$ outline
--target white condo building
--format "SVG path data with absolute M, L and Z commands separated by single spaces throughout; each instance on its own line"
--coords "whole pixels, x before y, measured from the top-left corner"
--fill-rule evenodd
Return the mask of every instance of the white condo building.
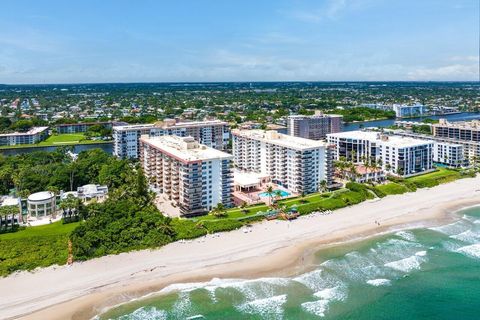
M 446 165 L 450 167 L 460 167 L 467 166 L 472 154 L 480 154 L 480 145 L 478 142 L 458 140 L 460 139 L 436 137 L 430 135 L 415 133 L 403 130 L 387 130 L 387 132 L 400 136 L 409 137 L 416 139 L 432 141 L 434 142 L 433 162 L 434 162 Z
M 275 131 L 253 130 L 237 130 L 232 130 L 234 163 L 237 169 L 248 172 L 254 172 L 268 175 L 274 183 L 278 184 L 295 193 L 310 193 L 318 191 L 322 180 L 326 181 L 329 186 L 332 182 L 333 172 L 330 148 L 325 142 L 301 138 L 279 133 Z
M 139 140 L 142 135 L 147 135 L 153 137 L 157 136 L 174 135 L 182 137 L 190 136 L 200 143 L 219 150 L 225 150 L 228 144 L 230 137 L 230 133 L 228 123 L 218 120 L 187 122 L 178 122 L 173 119 L 168 119 L 154 124 L 145 124 L 118 126 L 113 126 L 113 133 L 114 143 L 113 154 L 120 158 L 131 158 L 135 159 L 139 157 Z
M 462 144 L 451 143 L 438 141 L 434 141 L 434 158 L 433 158 L 435 162 L 447 165 L 451 167 L 461 167 L 465 165 L 466 161 L 464 154 L 464 149 Z
M 180 213 L 185 216 L 191 216 L 205 213 L 221 203 L 226 207 L 231 206 L 232 202 L 233 182 L 232 155 L 200 144 L 191 137 L 166 136 L 158 137 L 144 136 L 140 138 L 140 161 L 149 182 L 162 193 L 175 203 L 180 209 Z
M 365 159 L 374 159 L 380 162 L 383 170 L 391 174 L 405 177 L 427 172 L 433 170 L 434 142 L 429 140 L 423 140 L 406 137 L 387 135 L 378 132 L 370 131 L 352 131 L 332 134 L 327 135 L 328 142 L 335 146 L 334 157 L 337 161 L 342 157 L 355 163 L 360 163 Z
M 404 118 L 415 117 L 424 115 L 427 111 L 425 106 L 420 104 L 408 105 L 400 105 L 396 104 L 392 106 L 393 111 L 395 111 L 396 117 L 399 118 Z
M 9 146 L 27 144 L 35 144 L 46 139 L 48 136 L 48 127 L 34 127 L 26 132 L 16 132 L 10 133 L 0 134 L 0 146 Z

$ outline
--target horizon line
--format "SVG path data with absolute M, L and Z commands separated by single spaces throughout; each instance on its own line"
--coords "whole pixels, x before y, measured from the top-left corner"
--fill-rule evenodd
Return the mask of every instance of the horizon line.
M 278 81 L 272 80 L 250 81 L 246 80 L 244 81 L 150 81 L 152 82 L 147 81 L 115 82 L 62 82 L 40 83 L 0 83 L 0 86 L 40 86 L 63 85 L 100 85 L 123 84 L 229 84 L 276 83 L 471 83 L 475 84 L 476 83 L 480 84 L 480 80 L 312 80 L 280 80 Z

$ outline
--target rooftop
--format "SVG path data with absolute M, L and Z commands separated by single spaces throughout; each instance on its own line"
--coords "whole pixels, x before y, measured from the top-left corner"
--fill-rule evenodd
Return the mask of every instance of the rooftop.
M 163 121 L 159 121 L 155 123 L 145 124 L 135 124 L 129 125 L 113 126 L 117 130 L 129 130 L 153 128 L 175 128 L 194 127 L 214 125 L 228 125 L 228 123 L 223 121 L 217 120 L 196 121 L 186 122 L 188 121 L 182 122 L 178 121 L 174 119 L 166 119 Z
M 326 117 L 333 118 L 341 118 L 344 116 L 337 114 L 326 114 L 319 110 L 315 110 L 315 113 L 312 115 L 292 115 L 288 117 L 291 118 L 328 118 Z
M 400 129 L 384 129 L 385 131 L 386 132 L 397 135 L 411 137 L 416 139 L 429 140 L 440 142 L 445 145 L 460 147 L 463 145 L 455 142 L 458 142 L 458 140 L 447 138 L 440 138 L 425 134 L 411 132 Z
M 231 131 L 233 135 L 240 136 L 281 146 L 293 149 L 299 150 L 319 148 L 328 146 L 325 142 L 321 141 L 302 138 L 279 133 L 276 131 L 269 131 L 256 129 L 254 130 L 241 130 L 235 129 Z
M 204 145 L 200 144 L 191 137 L 166 136 L 152 137 L 142 136 L 140 140 L 145 143 L 170 155 L 181 161 L 197 161 L 219 159 L 230 159 L 234 157 L 230 154 L 226 153 Z
M 480 120 L 464 121 L 460 121 L 450 122 L 445 119 L 440 119 L 438 124 L 433 124 L 434 127 L 444 127 L 446 126 L 455 128 L 459 128 L 476 130 L 480 130 Z
M 128 123 L 124 122 L 114 121 L 101 121 L 97 122 L 88 122 L 68 123 L 64 123 L 54 125 L 57 127 L 73 126 L 92 125 L 100 125 L 111 124 L 115 126 L 128 126 Z
M 285 126 L 280 125 L 276 124 L 268 124 L 267 127 L 268 130 L 272 130 L 287 129 L 287 127 Z
M 351 131 L 347 132 L 343 132 L 337 133 L 327 134 L 327 137 L 334 137 L 350 139 L 366 140 L 377 143 L 397 147 L 410 147 L 423 145 L 433 143 L 433 140 L 417 139 L 411 137 L 392 135 L 383 134 L 379 132 L 369 131 Z
M 183 122 L 177 121 L 173 119 L 166 119 L 163 121 L 155 123 L 155 126 L 160 127 L 166 128 L 173 127 L 195 127 L 200 126 L 219 125 L 228 125 L 228 123 L 223 121 L 217 120 L 194 121 L 185 121 Z
M 119 130 L 128 130 L 150 128 L 155 126 L 155 124 L 132 124 L 128 125 L 114 126 L 114 129 Z
M 0 206 L 17 206 L 20 204 L 20 200 L 18 197 L 6 196 L 2 196 L 4 197 L 0 197 Z
M 106 185 L 104 186 L 93 184 L 88 184 L 77 188 L 77 192 L 86 195 L 90 195 L 99 194 L 97 193 L 105 194 L 108 192 L 108 188 Z
M 29 196 L 28 197 L 28 201 L 41 201 L 48 200 L 54 197 L 55 196 L 52 192 L 48 191 L 42 191 L 44 192 L 40 192 L 34 193 Z
M 252 172 L 247 172 L 236 170 L 233 171 L 234 176 L 233 178 L 234 184 L 243 187 L 258 186 L 261 182 L 261 180 L 269 177 L 269 175 L 260 173 Z

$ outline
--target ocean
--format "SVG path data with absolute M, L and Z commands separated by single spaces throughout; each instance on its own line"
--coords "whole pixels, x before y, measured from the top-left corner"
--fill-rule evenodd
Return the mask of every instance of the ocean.
M 153 297 L 139 300 L 117 307 L 97 317 L 101 319 L 130 320 L 163 319 L 241 319 L 385 319 L 480 319 L 480 206 L 463 210 L 459 213 L 461 218 L 452 223 L 438 227 L 400 231 L 356 242 L 319 250 L 315 254 L 310 271 L 290 277 L 270 277 L 254 279 L 214 279 L 208 282 L 171 285 Z

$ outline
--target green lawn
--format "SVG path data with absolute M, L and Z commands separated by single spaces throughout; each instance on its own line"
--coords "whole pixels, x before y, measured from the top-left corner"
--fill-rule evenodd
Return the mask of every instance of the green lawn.
M 64 224 L 60 221 L 49 224 L 40 226 L 32 227 L 28 227 L 22 230 L 16 232 L 10 233 L 0 234 L 0 240 L 15 239 L 22 239 L 43 236 L 52 236 L 69 234 L 75 229 L 79 222 Z
M 437 185 L 449 182 L 465 177 L 460 171 L 444 168 L 437 168 L 436 171 L 404 179 L 397 179 L 393 182 L 382 185 L 375 186 L 375 189 L 378 190 L 385 195 L 400 194 L 411 191 L 411 192 L 416 191 L 417 188 L 424 188 L 437 186 Z
M 0 234 L 0 276 L 5 276 L 17 270 L 32 270 L 38 267 L 46 267 L 55 264 L 61 265 L 66 263 L 68 255 L 68 236 L 79 223 L 64 224 L 58 222 L 47 225 L 27 228 L 13 233 Z
M 44 141 L 41 142 L 35 145 L 42 146 L 50 146 L 65 145 L 80 144 L 101 143 L 105 141 L 99 140 L 87 140 L 85 139 L 85 135 L 82 133 L 74 133 L 70 134 L 63 134 L 53 135 L 48 138 Z
M 37 144 L 40 145 L 54 145 L 63 144 L 74 143 L 78 143 L 85 139 L 85 135 L 81 133 L 76 133 L 72 134 L 61 134 L 49 136 L 46 140 L 39 143 Z
M 407 187 L 401 184 L 393 182 L 391 182 L 386 184 L 377 186 L 375 187 L 386 195 L 402 194 L 408 192 L 409 190 Z
M 413 183 L 418 187 L 429 187 L 444 183 L 453 181 L 457 179 L 461 178 L 461 173 L 458 171 L 445 168 L 439 168 L 435 171 L 430 173 L 408 178 L 405 181 Z
M 299 212 L 303 214 L 318 210 L 336 209 L 365 200 L 355 192 L 350 191 L 346 189 L 342 189 L 334 192 L 322 193 L 316 193 L 301 197 L 290 198 L 277 201 L 280 207 L 284 205 L 288 208 L 296 206 Z M 244 219 L 253 218 L 258 215 L 259 212 L 267 212 L 270 208 L 266 205 L 262 203 L 247 207 L 244 209 L 237 207 L 226 210 L 226 216 L 221 218 L 216 217 L 211 214 L 191 219 L 194 221 L 215 221 L 229 219 Z
M 54 146 L 69 145 L 84 144 L 107 143 L 111 141 L 95 140 L 86 140 L 84 133 L 74 133 L 72 134 L 61 134 L 49 136 L 47 139 L 36 144 L 25 144 L 10 146 L 1 146 L 0 149 L 26 148 L 33 147 L 43 147 Z

